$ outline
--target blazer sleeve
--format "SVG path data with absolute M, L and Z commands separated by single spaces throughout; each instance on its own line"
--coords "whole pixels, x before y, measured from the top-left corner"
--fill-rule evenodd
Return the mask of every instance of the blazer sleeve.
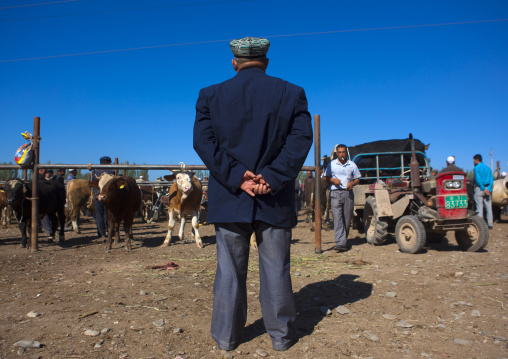
M 303 88 L 299 88 L 298 94 L 295 102 L 292 125 L 286 140 L 279 153 L 272 161 L 259 170 L 259 172 L 270 186 L 273 196 L 291 181 L 295 179 L 300 171 L 307 156 L 313 141 L 313 137 L 310 113 L 308 111 L 308 105 L 305 93 Z
M 220 145 L 214 132 L 211 119 L 208 99 L 205 93 L 205 88 L 200 91 L 196 106 L 196 116 L 193 135 L 193 147 L 214 178 L 230 191 L 234 193 L 238 190 L 241 181 L 247 169 L 244 165 L 229 155 Z

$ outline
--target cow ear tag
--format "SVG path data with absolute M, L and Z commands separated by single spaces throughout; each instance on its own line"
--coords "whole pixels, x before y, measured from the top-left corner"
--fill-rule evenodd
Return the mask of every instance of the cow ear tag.
M 125 186 L 125 184 L 123 184 L 118 188 L 123 189 Z

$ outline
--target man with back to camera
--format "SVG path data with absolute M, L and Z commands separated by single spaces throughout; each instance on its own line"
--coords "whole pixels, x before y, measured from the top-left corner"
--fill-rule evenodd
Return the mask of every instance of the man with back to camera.
M 312 127 L 304 89 L 286 81 L 265 74 L 268 63 L 266 56 L 270 43 L 267 39 L 247 37 L 229 42 L 234 56 L 232 63 L 236 76 L 224 82 L 202 89 L 196 104 L 196 119 L 194 127 L 194 148 L 210 172 L 208 191 L 208 222 L 215 224 L 217 244 L 217 268 L 214 286 L 214 300 L 211 330 L 212 337 L 222 350 L 233 350 L 240 344 L 242 331 L 245 325 L 247 316 L 247 302 L 246 283 L 250 235 L 255 232 L 258 245 L 260 285 L 260 300 L 264 324 L 275 350 L 286 350 L 297 341 L 297 333 L 295 325 L 296 311 L 290 276 L 290 254 L 291 228 L 297 224 L 294 195 L 295 187 L 294 182 L 306 158 L 312 142 Z
M 489 167 L 482 162 L 482 157 L 480 154 L 476 154 L 473 158 L 474 162 L 474 176 L 475 180 L 474 197 L 476 208 L 476 210 L 481 217 L 485 219 L 484 214 L 484 206 L 485 206 L 487 218 L 487 222 L 489 229 L 493 229 L 493 216 L 491 199 L 491 195 L 493 187 L 493 174 Z
M 442 169 L 441 173 L 449 172 L 453 172 L 457 171 L 460 172 L 464 172 L 463 170 L 455 165 L 455 156 L 449 156 L 446 160 L 446 162 L 447 166 L 443 169 Z
M 325 181 L 330 184 L 331 207 L 333 216 L 334 224 L 335 245 L 334 249 L 339 252 L 344 252 L 348 250 L 347 244 L 347 240 L 354 208 L 354 194 L 352 188 L 359 183 L 361 175 L 355 163 L 348 159 L 347 148 L 345 145 L 341 144 L 336 146 L 335 150 L 337 154 L 338 158 L 329 162 L 325 172 Z

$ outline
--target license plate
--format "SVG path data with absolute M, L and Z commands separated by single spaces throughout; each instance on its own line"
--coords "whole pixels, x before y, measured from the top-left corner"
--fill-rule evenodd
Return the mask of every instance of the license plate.
M 453 196 L 449 196 L 445 197 L 445 208 L 448 209 L 467 208 L 468 204 L 467 195 L 457 195 Z

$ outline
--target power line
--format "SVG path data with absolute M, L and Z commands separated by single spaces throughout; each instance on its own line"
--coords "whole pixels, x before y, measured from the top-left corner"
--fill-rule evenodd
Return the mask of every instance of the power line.
M 56 4 L 61 3 L 71 2 L 82 1 L 80 0 L 65 0 L 61 1 L 45 3 L 31 4 L 12 6 L 8 7 L 4 7 L 0 8 L 0 10 L 16 8 L 25 7 L 37 6 L 46 5 Z
M 294 34 L 286 34 L 263 36 L 266 38 L 291 37 L 298 36 L 306 36 L 353 32 L 374 31 L 387 30 L 431 27 L 473 24 L 508 21 L 508 19 L 495 19 L 493 20 L 483 20 L 462 22 L 446 23 L 433 24 L 413 25 L 389 27 L 358 29 L 340 30 L 321 32 L 304 33 Z M 129 51 L 150 49 L 159 48 L 206 44 L 231 41 L 233 39 L 227 39 L 225 40 L 215 40 L 184 43 L 160 45 L 141 47 L 122 49 L 108 50 L 89 52 L 48 56 L 29 58 L 6 60 L 0 60 L 0 63 L 47 59 L 56 58 L 76 56 L 109 53 Z
M 129 12 L 131 11 L 148 10 L 165 8 L 180 7 L 184 7 L 200 5 L 207 5 L 224 4 L 255 1 L 256 0 L 226 0 L 222 1 L 204 2 L 188 3 L 167 5 L 150 7 L 109 10 L 89 12 L 77 13 L 69 14 L 53 15 L 34 17 L 21 18 L 9 19 L 0 19 L 0 22 L 5 22 L 25 20 L 44 19 L 49 18 L 66 17 L 84 15 L 93 15 L 109 13 Z M 67 0 L 70 1 L 80 1 L 78 0 Z

